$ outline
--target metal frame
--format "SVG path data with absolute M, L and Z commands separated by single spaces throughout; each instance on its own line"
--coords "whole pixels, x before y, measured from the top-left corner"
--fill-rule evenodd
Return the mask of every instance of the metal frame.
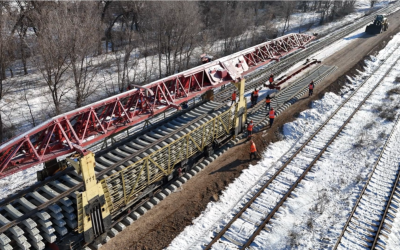
M 135 198 L 140 196 L 140 192 L 150 185 L 171 174 L 177 164 L 183 160 L 187 159 L 199 152 L 203 151 L 205 147 L 211 144 L 216 138 L 220 138 L 229 134 L 232 127 L 232 111 L 229 109 L 203 124 L 171 143 L 163 147 L 142 159 L 107 177 L 101 181 L 105 194 L 109 194 L 111 198 L 112 213 L 128 205 L 135 200 Z M 122 194 L 120 189 L 111 189 L 122 184 Z M 201 141 L 201 145 L 197 145 L 196 141 Z
M 5 143 L 0 146 L 0 178 L 7 176 L 30 167 L 67 154 L 74 152 L 74 144 L 84 147 L 101 140 L 141 121 L 145 120 L 170 108 L 180 108 L 180 104 L 200 95 L 213 88 L 218 87 L 242 76 L 271 61 L 303 47 L 316 37 L 304 34 L 291 34 L 269 41 L 214 61 L 154 82 L 120 94 L 55 117 Z

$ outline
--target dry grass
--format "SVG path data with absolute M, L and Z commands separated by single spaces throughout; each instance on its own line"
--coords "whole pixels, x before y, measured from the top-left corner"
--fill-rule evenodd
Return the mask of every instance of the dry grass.
M 355 183 L 360 183 L 363 179 L 361 175 L 362 174 L 358 174 L 356 177 L 355 181 L 357 182 Z
M 354 148 L 364 148 L 368 146 L 369 146 L 370 142 L 369 138 L 368 133 L 364 130 L 358 137 L 356 141 L 353 145 Z
M 374 128 L 375 122 L 370 122 L 368 123 L 364 126 L 365 131 L 366 130 L 368 130 L 372 128 L 373 126 Z
M 379 117 L 383 119 L 385 119 L 389 121 L 394 121 L 396 117 L 396 111 L 394 109 L 386 108 L 388 109 L 384 109 L 381 113 L 380 111 Z
M 301 234 L 293 229 L 289 232 L 289 236 L 288 234 L 290 241 L 290 247 L 293 248 L 299 245 L 299 241 L 300 241 Z
M 308 227 L 310 231 L 312 231 L 314 227 L 313 228 L 314 224 L 313 226 L 313 221 L 312 217 L 309 217 L 307 220 L 307 227 Z
M 396 87 L 386 92 L 387 95 L 389 96 L 396 95 L 400 95 L 400 87 Z

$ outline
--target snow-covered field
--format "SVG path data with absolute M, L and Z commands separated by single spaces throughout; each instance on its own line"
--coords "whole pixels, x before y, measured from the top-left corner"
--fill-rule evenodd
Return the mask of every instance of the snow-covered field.
M 332 247 L 341 231 L 357 195 L 370 171 L 393 124 L 390 120 L 381 117 L 381 110 L 394 109 L 399 113 L 395 106 L 399 104 L 399 95 L 388 99 L 386 91 L 400 86 L 394 79 L 400 75 L 399 62 L 385 77 L 383 82 L 370 97 L 366 103 L 350 122 L 314 167 L 313 173 L 309 173 L 307 178 L 301 182 L 294 194 L 278 212 L 279 218 L 273 219 L 270 233 L 264 230 L 255 240 L 252 246 L 256 249 L 319 249 Z M 397 34 L 377 56 L 366 62 L 365 71 L 349 81 L 341 96 L 328 93 L 320 100 L 313 103 L 312 109 L 304 111 L 296 121 L 284 125 L 283 131 L 285 139 L 269 146 L 263 154 L 263 159 L 255 165 L 251 166 L 224 191 L 218 202 L 211 202 L 203 213 L 172 242 L 168 249 L 200 249 L 212 239 L 214 230 L 227 223 L 233 212 L 238 210 L 253 192 L 276 171 L 276 162 L 302 138 L 306 137 L 320 125 L 347 95 L 378 67 L 381 61 L 391 55 L 387 63 L 394 63 L 393 59 L 400 56 L 400 50 L 396 49 L 400 43 L 400 34 Z M 389 244 L 393 250 L 399 241 L 398 224 L 393 231 L 393 244 Z M 236 249 L 228 244 L 218 244 L 217 249 Z M 382 77 L 378 72 L 371 76 L 372 81 Z

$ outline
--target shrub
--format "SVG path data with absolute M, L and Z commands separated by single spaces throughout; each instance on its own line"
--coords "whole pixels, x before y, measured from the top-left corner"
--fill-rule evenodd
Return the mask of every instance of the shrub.
M 385 93 L 389 96 L 396 95 L 400 95 L 400 87 L 395 87 Z
M 379 117 L 383 119 L 385 119 L 389 121 L 394 121 L 396 117 L 396 111 L 393 109 L 387 108 L 389 109 L 386 109 L 381 112 L 380 111 Z
M 299 245 L 299 241 L 301 236 L 299 232 L 298 232 L 293 229 L 289 232 L 289 238 L 290 246 L 291 248 L 295 247 Z

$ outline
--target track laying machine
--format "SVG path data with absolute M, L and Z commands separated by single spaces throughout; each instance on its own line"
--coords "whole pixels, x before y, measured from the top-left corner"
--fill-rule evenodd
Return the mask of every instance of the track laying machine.
M 77 145 L 74 145 L 76 152 L 59 162 L 51 161 L 51 165 L 46 162 L 44 170 L 38 172 L 38 177 L 41 181 L 39 186 L 27 190 L 28 195 L 20 197 L 11 197 L 12 201 L 6 200 L 0 204 L 3 208 L 0 218 L 0 235 L 4 234 L 4 243 L 10 243 L 5 239 L 10 238 L 21 242 L 13 242 L 17 248 L 29 249 L 28 244 L 37 249 L 44 249 L 44 245 L 38 245 L 36 240 L 44 238 L 48 242 L 47 247 L 54 250 L 79 249 L 91 243 L 98 244 L 103 242 L 112 228 L 116 226 L 142 204 L 144 200 L 154 196 L 159 189 L 177 178 L 183 173 L 190 171 L 197 161 L 212 155 L 215 149 L 243 130 L 247 113 L 244 92 L 244 79 L 233 83 L 239 91 L 239 100 L 236 104 L 235 111 L 225 104 L 212 101 L 213 97 L 212 90 L 204 95 L 207 99 L 199 103 L 196 107 L 157 126 L 153 126 L 151 130 L 123 140 L 108 148 L 95 154 Z M 16 212 L 13 207 L 27 213 L 18 217 L 18 221 L 23 221 L 22 226 L 11 222 Z M 23 230 L 27 230 L 30 238 L 26 241 L 21 240 Z M 52 223 L 53 230 L 47 230 Z M 55 197 L 60 200 L 54 202 Z M 75 230 L 66 230 L 67 227 Z
M 97 245 L 103 243 L 108 235 L 114 236 L 128 224 L 132 223 L 136 213 L 158 195 L 159 190 L 192 168 L 198 161 L 213 154 L 213 151 L 243 130 L 247 116 L 244 75 L 264 65 L 304 46 L 316 37 L 304 34 L 290 34 L 165 78 L 143 86 L 136 86 L 128 91 L 53 118 L 30 130 L 0 145 L 0 179 L 44 162 L 45 168 L 37 173 L 39 182 L 0 201 L 0 250 L 25 249 L 48 249 L 61 250 L 81 249 L 92 243 Z M 182 110 L 154 124 L 148 129 L 144 129 L 116 142 L 112 145 L 94 153 L 84 148 L 140 125 L 174 108 L 178 109 L 184 103 L 202 97 L 201 101 L 187 109 Z M 239 98 L 234 109 L 226 104 L 226 100 L 214 100 L 214 89 L 221 87 L 228 83 L 235 85 Z

